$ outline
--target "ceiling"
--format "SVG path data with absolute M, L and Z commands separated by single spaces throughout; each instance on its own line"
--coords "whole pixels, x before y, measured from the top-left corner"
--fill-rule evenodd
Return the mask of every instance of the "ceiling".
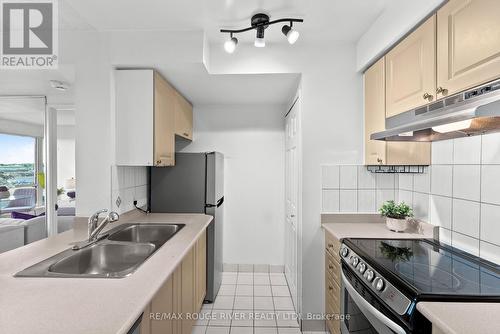
M 300 78 L 300 74 L 275 74 L 235 75 L 231 74 L 219 75 L 209 74 L 203 64 L 188 64 L 180 66 L 170 67 L 164 65 L 153 66 L 192 103 L 196 105 L 201 105 L 262 104 L 283 105 L 289 103 L 292 97 L 291 94 L 296 91 Z
M 74 71 L 71 66 L 61 65 L 57 69 L 51 70 L 6 70 L 0 71 L 0 95 L 42 95 L 47 96 L 49 103 L 58 104 L 68 104 L 73 103 L 74 97 Z M 51 87 L 50 80 L 57 80 L 65 82 L 69 84 L 69 89 L 65 91 L 60 91 Z
M 290 16 L 304 18 L 305 22 L 296 26 L 301 32 L 301 41 L 357 41 L 387 5 L 396 0 L 315 0 L 311 1 L 295 0 L 154 0 L 143 1 L 139 3 L 135 0 L 62 0 L 61 8 L 62 16 L 70 16 L 75 18 L 75 30 L 84 26 L 83 21 L 97 30 L 168 30 L 176 31 L 189 30 L 201 30 L 205 31 L 211 43 L 223 43 L 225 36 L 219 33 L 219 28 L 239 28 L 248 26 L 251 16 L 259 11 L 270 15 L 272 19 Z M 277 25 L 266 30 L 266 40 L 271 42 L 282 41 L 281 26 Z M 239 37 L 240 42 L 252 42 L 255 36 L 253 32 L 246 32 Z M 68 26 L 72 20 L 63 20 L 64 25 Z
M 42 98 L 2 98 L 0 95 L 0 120 L 6 120 L 19 122 L 34 125 L 43 125 L 44 123 L 45 100 Z M 57 126 L 71 126 L 75 125 L 75 109 L 68 109 L 66 110 L 57 110 Z
M 12 96 L 46 96 L 48 104 L 58 110 L 58 125 L 74 125 L 74 71 L 71 66 L 61 65 L 55 70 L 43 70 L 21 71 L 6 70 L 0 71 L 0 119 L 10 120 L 37 125 L 42 125 L 44 121 L 45 99 L 39 98 L 12 98 Z M 59 80 L 67 83 L 70 87 L 65 91 L 60 91 L 51 87 L 50 80 Z

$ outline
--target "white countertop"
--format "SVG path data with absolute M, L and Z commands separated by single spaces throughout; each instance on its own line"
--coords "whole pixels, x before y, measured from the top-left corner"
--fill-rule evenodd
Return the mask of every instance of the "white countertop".
M 473 303 L 451 302 L 418 302 L 417 309 L 443 333 L 456 334 L 473 334 L 496 333 L 500 327 L 500 303 Z
M 166 243 L 135 271 L 131 276 L 119 279 L 105 278 L 14 278 L 13 275 L 27 267 L 69 248 L 72 242 L 84 240 L 87 235 L 86 219 L 78 219 L 74 229 L 8 252 L 0 254 L 0 334 L 31 334 L 35 333 L 66 334 L 101 334 L 126 333 L 138 318 L 146 306 L 186 254 L 199 236 L 212 220 L 211 216 L 200 214 L 154 214 L 146 215 L 136 212 L 122 216 L 118 224 L 134 222 L 143 223 L 165 222 L 187 224 L 175 236 Z M 118 226 L 111 223 L 108 228 Z
M 473 334 L 494 333 L 500 326 L 500 303 L 474 303 L 452 302 L 419 302 L 416 307 L 427 319 L 433 323 L 433 327 L 436 327 L 444 333 L 451 334 Z M 355 215 L 329 214 L 322 215 L 322 227 L 339 240 L 346 238 L 390 238 L 399 239 L 422 238 L 433 238 L 434 226 L 424 223 L 413 233 L 399 233 L 388 230 L 386 226 L 374 217 L 367 215 L 360 215 L 361 219 L 357 220 Z M 359 221 L 373 221 L 368 223 L 359 223 Z
M 340 240 L 344 238 L 379 238 L 406 239 L 429 238 L 433 238 L 433 228 L 428 228 L 424 229 L 418 233 L 416 232 L 411 233 L 403 232 L 396 232 L 390 231 L 383 223 L 323 223 L 322 227 L 336 238 Z

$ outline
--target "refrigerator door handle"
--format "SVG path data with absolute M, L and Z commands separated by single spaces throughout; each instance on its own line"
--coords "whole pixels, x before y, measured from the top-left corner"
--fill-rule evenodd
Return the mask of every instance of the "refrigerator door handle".
M 216 204 L 206 204 L 205 207 L 207 208 L 220 207 L 222 205 L 224 201 L 224 197 L 223 197 L 219 199 Z

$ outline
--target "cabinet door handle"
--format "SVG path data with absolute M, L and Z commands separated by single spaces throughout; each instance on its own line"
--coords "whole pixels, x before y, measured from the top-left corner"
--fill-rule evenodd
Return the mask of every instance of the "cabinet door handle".
M 329 287 L 328 287 L 330 291 L 333 291 L 333 287 L 329 285 Z
M 331 265 L 329 265 L 329 269 L 332 270 L 335 268 Z
M 433 97 L 434 96 L 428 93 L 425 93 L 423 96 L 423 98 L 429 101 L 432 101 Z
M 187 137 L 189 137 L 189 134 L 185 132 L 182 134 Z
M 438 94 L 447 95 L 448 91 L 448 90 L 440 86 L 440 88 L 439 86 L 436 90 L 436 94 Z
M 380 164 L 384 163 L 382 162 L 384 161 L 380 158 L 377 158 L 377 162 Z
M 328 242 L 328 247 L 331 248 L 333 248 L 333 244 L 329 243 Z
M 161 164 L 162 160 L 157 160 L 156 163 L 157 165 Z

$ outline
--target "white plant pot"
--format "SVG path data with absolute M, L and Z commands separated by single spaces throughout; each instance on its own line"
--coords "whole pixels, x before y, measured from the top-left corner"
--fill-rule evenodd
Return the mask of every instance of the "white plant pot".
M 386 225 L 389 230 L 396 232 L 402 232 L 404 231 L 408 228 L 409 224 L 407 219 L 397 219 L 386 217 Z

